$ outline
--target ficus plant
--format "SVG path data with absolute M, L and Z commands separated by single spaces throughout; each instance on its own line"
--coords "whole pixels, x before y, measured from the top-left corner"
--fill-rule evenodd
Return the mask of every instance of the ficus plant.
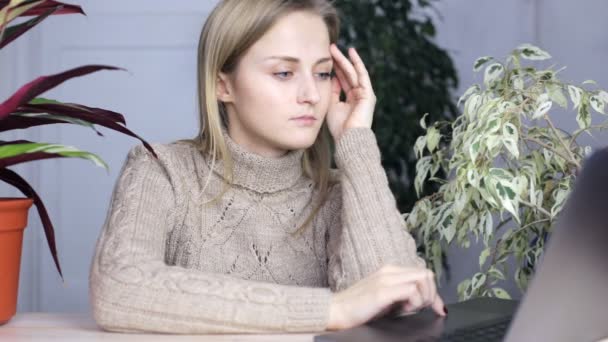
M 93 129 L 99 136 L 103 136 L 94 125 L 102 126 L 139 139 L 152 154 L 156 156 L 152 148 L 147 142 L 127 128 L 123 115 L 105 109 L 89 107 L 79 104 L 61 102 L 41 97 L 40 95 L 70 79 L 103 70 L 119 70 L 115 67 L 102 65 L 87 65 L 68 70 L 57 74 L 39 77 L 21 87 L 11 96 L 0 104 L 0 132 L 4 133 L 11 130 L 25 129 L 30 127 L 54 124 L 76 124 Z M 108 168 L 105 162 L 95 154 L 60 144 L 22 140 L 6 141 L 0 137 L 0 180 L 17 188 L 28 198 L 32 198 L 39 214 L 48 244 L 58 272 L 62 276 L 55 243 L 53 226 L 42 200 L 27 181 L 8 167 L 27 162 L 52 158 L 81 158 L 89 160 L 102 167 Z M 85 14 L 80 6 L 45 0 L 0 0 L 0 49 L 4 48 L 10 43 L 51 15 L 64 14 Z M 16 24 L 8 26 L 19 17 L 34 17 Z
M 483 296 L 506 298 L 512 297 L 504 288 L 504 282 L 510 277 L 523 293 L 541 258 L 553 226 L 569 193 L 583 161 L 592 151 L 591 146 L 580 146 L 578 137 L 582 134 L 604 129 L 608 126 L 607 120 L 591 120 L 605 115 L 605 105 L 608 101 L 608 92 L 597 88 L 596 82 L 590 80 L 578 85 L 562 82 L 559 78 L 561 69 L 557 70 L 552 66 L 541 68 L 551 56 L 540 48 L 529 44 L 523 44 L 515 49 L 503 62 L 488 56 L 477 59 L 474 64 L 474 71 L 483 73 L 483 84 L 470 86 L 459 100 L 458 106 L 464 103 L 463 113 L 452 121 L 442 121 L 426 124 L 426 115 L 419 121 L 426 134 L 418 137 L 414 149 L 417 156 L 415 188 L 419 195 L 426 183 L 433 182 L 440 184 L 439 190 L 430 195 L 419 198 L 410 212 L 404 215 L 406 225 L 424 248 L 425 258 L 440 280 L 442 270 L 441 261 L 447 245 L 456 243 L 463 248 L 469 248 L 473 244 L 483 243 L 478 259 L 479 269 L 458 285 L 457 292 L 461 300 Z M 576 120 L 578 127 L 571 131 L 558 127 L 553 111 L 559 105 Z M 437 177 L 439 169 L 446 177 Z

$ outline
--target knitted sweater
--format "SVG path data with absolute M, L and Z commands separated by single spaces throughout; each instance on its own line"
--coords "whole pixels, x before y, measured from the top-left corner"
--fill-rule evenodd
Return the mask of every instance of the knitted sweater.
M 265 157 L 246 151 L 223 132 L 234 161 L 233 185 L 217 203 L 204 205 L 222 190 L 223 180 L 221 159 L 212 170 L 210 160 L 188 143 L 154 144 L 158 160 L 139 145 L 130 151 L 114 189 L 106 221 L 99 236 L 90 272 L 90 298 L 94 319 L 102 329 L 121 332 L 225 333 L 319 332 L 327 328 L 332 292 L 343 290 L 386 264 L 424 267 L 424 261 L 417 256 L 414 240 L 407 232 L 387 182 L 375 136 L 371 129 L 356 128 L 347 130 L 336 144 L 335 159 L 339 170 L 332 170 L 338 181 L 331 186 L 328 199 L 305 231 L 299 235 L 291 235 L 305 220 L 318 203 L 318 193 L 311 180 L 304 175 L 301 161 L 303 150 L 290 151 L 280 158 Z M 207 190 L 201 192 L 210 174 Z

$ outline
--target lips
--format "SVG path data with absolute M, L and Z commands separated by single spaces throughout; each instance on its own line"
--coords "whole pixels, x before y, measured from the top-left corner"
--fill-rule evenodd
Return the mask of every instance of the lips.
M 316 120 L 316 117 L 315 117 L 311 115 L 304 115 L 302 116 L 298 116 L 300 117 L 293 118 L 293 120 Z

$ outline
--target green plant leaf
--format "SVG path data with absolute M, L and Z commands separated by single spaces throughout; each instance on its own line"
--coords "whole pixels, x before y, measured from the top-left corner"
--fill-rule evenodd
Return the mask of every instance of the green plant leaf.
M 469 147 L 469 155 L 471 158 L 471 162 L 475 163 L 479 154 L 479 150 L 481 149 L 481 138 L 478 136 L 476 136 L 471 143 Z
M 472 281 L 472 291 L 474 292 L 484 285 L 486 281 L 486 275 L 482 273 L 477 273 L 473 276 Z
M 428 128 L 427 133 L 427 137 L 426 139 L 428 151 L 429 150 L 432 154 L 438 145 L 441 137 L 439 131 L 433 126 Z
M 514 158 L 519 158 L 519 146 L 518 148 L 519 134 L 516 126 L 510 123 L 506 123 L 503 127 L 503 143 L 507 150 L 512 154 Z
M 472 95 L 479 92 L 481 90 L 480 89 L 479 85 L 475 84 L 467 89 L 464 93 L 459 99 L 457 105 L 458 107 L 464 101 L 465 101 Z
M 569 93 L 571 101 L 573 102 L 575 108 L 579 108 L 583 94 L 583 90 L 580 88 L 569 84 L 567 88 Z
M 423 135 L 418 137 L 414 146 L 414 150 L 418 159 L 422 158 L 424 154 L 424 148 L 427 144 L 426 142 L 427 138 L 426 135 Z
M 484 243 L 487 245 L 490 241 L 493 236 L 494 230 L 493 218 L 491 212 L 487 211 L 483 219 L 484 226 L 481 228 L 484 228 Z
M 426 156 L 419 159 L 416 165 L 415 190 L 419 197 L 423 187 L 423 184 L 431 167 L 431 162 L 432 160 L 430 156 Z
M 518 268 L 516 272 L 515 273 L 515 277 L 516 283 L 518 287 L 521 291 L 525 291 L 528 285 L 529 279 L 529 278 L 524 268 Z
M 480 254 L 479 259 L 479 267 L 482 268 L 491 252 L 491 248 L 490 247 L 486 247 Z
M 580 128 L 583 129 L 588 128 L 591 124 L 591 115 L 588 104 L 586 102 L 582 102 L 578 108 L 578 113 L 576 117 L 577 122 Z
M 493 59 L 493 57 L 491 56 L 484 56 L 486 57 L 481 57 L 476 60 L 474 64 L 473 70 L 476 72 L 480 70 L 482 66 L 488 62 L 489 61 Z
M 497 268 L 493 266 L 489 268 L 487 273 L 489 277 L 491 277 L 498 280 L 505 280 L 506 278 L 504 275 L 502 271 L 501 271 Z
M 560 188 L 559 188 L 554 192 L 553 196 L 555 200 L 554 204 L 551 209 L 551 214 L 552 218 L 556 217 L 561 211 L 562 208 L 570 192 L 569 188 L 564 189 Z
M 563 108 L 567 108 L 567 100 L 565 96 L 561 86 L 557 84 L 548 84 L 546 87 L 550 99 L 555 102 L 561 107 Z
M 495 297 L 502 299 L 512 299 L 511 297 L 504 289 L 494 287 L 496 288 L 492 288 L 492 291 Z
M 97 165 L 108 170 L 107 164 L 100 158 L 96 155 L 91 153 L 79 150 L 74 147 L 56 144 L 36 143 L 23 143 L 21 144 L 9 144 L 0 146 L 0 166 L 5 167 L 9 165 L 3 165 L 3 161 L 13 157 L 15 157 L 27 154 L 39 153 L 54 154 L 66 157 L 72 157 L 86 159 L 91 161 Z
M 545 51 L 541 49 L 536 46 L 529 44 L 521 44 L 517 49 L 521 55 L 524 59 L 533 60 L 543 60 L 550 59 L 551 55 Z
M 482 100 L 483 100 L 481 96 L 477 94 L 474 94 L 469 97 L 465 103 L 464 112 L 468 119 L 472 121 L 475 117 L 478 109 L 482 104 Z
M 460 300 L 465 300 L 469 298 L 468 294 L 466 293 L 470 291 L 471 284 L 471 280 L 470 279 L 466 279 L 462 281 L 461 281 L 457 287 L 457 292 Z
M 486 67 L 484 77 L 484 81 L 485 85 L 489 87 L 493 82 L 497 81 L 504 72 L 504 68 L 502 64 L 498 63 L 492 63 Z
M 420 120 L 420 126 L 424 129 L 426 130 L 427 128 L 426 122 L 426 118 L 429 114 L 430 113 L 425 113 L 421 119 Z
M 536 110 L 532 116 L 532 119 L 538 119 L 543 117 L 551 109 L 553 102 L 549 100 L 546 100 L 539 105 Z
M 597 96 L 591 96 L 590 99 L 590 103 L 592 108 L 597 112 L 603 114 L 607 114 L 604 112 L 605 102 Z

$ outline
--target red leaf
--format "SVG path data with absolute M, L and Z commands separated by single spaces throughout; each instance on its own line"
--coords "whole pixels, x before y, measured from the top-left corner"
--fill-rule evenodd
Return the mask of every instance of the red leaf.
M 30 16 L 39 15 L 47 10 L 54 8 L 59 9 L 53 14 L 69 14 L 78 13 L 86 15 L 80 6 L 76 5 L 67 4 L 50 0 L 48 0 L 32 8 L 20 15 L 21 16 Z M 31 1 L 26 1 L 13 8 L 18 8 L 32 3 L 39 0 L 29 0 Z M 0 9 L 6 6 L 11 0 L 0 0 Z
M 23 34 L 28 31 L 41 22 L 53 13 L 53 10 L 49 10 L 35 18 L 29 20 L 23 23 L 9 27 L 5 31 L 4 35 L 0 42 L 0 50 Z
M 0 180 L 12 185 L 21 191 L 26 196 L 33 199 L 41 220 L 50 251 L 51 253 L 57 269 L 63 281 L 63 277 L 57 253 L 54 230 L 52 223 L 45 207 L 41 199 L 32 187 L 28 184 L 26 180 L 13 171 L 8 169 L 0 169 Z
M 62 14 L 81 14 L 86 15 L 80 6 L 76 5 L 67 4 L 51 0 L 47 0 L 22 14 L 21 16 L 32 16 L 39 15 L 44 12 L 51 9 L 56 9 L 53 14 L 57 15 Z
M 18 129 L 24 129 L 37 126 L 53 124 L 69 124 L 70 122 L 48 118 L 30 117 L 22 116 L 10 115 L 2 121 L 0 127 L 0 132 L 13 130 Z M 93 126 L 98 136 L 104 136 L 101 132 L 97 131 Z
M 84 107 L 93 111 L 92 113 L 84 111 L 79 111 L 74 108 L 59 104 L 30 104 L 19 107 L 19 112 L 44 113 L 59 115 L 63 115 L 84 120 L 91 123 L 96 124 L 133 137 L 141 141 L 148 151 L 157 157 L 156 153 L 148 142 L 122 125 L 115 123 L 116 119 L 121 119 L 124 123 L 124 118 L 120 114 L 97 108 L 92 108 Z
M 19 90 L 3 103 L 0 106 L 0 120 L 6 117 L 20 106 L 27 103 L 39 95 L 48 90 L 53 88 L 69 79 L 85 75 L 102 70 L 125 70 L 116 67 L 100 65 L 89 65 L 72 69 L 58 74 L 47 76 L 42 76 L 21 87 Z

